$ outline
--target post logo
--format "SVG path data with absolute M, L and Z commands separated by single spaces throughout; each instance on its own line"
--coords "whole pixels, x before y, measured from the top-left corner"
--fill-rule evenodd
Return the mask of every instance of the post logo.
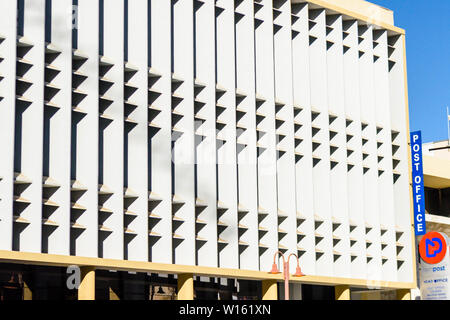
M 429 232 L 423 236 L 419 244 L 419 250 L 420 256 L 425 263 L 432 264 L 436 264 L 442 261 L 446 254 L 447 248 L 446 240 L 444 238 L 439 232 Z

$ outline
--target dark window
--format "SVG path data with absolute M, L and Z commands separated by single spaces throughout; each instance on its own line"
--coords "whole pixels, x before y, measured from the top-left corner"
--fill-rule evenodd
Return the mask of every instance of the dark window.
M 310 285 L 302 284 L 302 300 L 335 300 L 335 288 L 332 286 L 326 286 Z

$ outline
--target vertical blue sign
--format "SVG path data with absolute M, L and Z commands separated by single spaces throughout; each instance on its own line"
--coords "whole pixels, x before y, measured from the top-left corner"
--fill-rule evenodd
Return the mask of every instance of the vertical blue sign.
M 410 132 L 411 149 L 412 163 L 412 180 L 413 196 L 414 214 L 415 236 L 422 235 L 426 234 L 425 209 L 424 186 L 423 179 L 422 145 L 421 131 Z

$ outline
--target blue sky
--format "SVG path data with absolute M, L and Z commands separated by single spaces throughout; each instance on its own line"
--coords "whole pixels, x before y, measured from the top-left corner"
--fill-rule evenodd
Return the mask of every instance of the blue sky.
M 406 30 L 406 43 L 409 93 L 410 131 L 421 130 L 424 142 L 447 140 L 446 106 L 450 106 L 450 0 L 368 0 L 371 2 L 393 10 L 395 25 Z

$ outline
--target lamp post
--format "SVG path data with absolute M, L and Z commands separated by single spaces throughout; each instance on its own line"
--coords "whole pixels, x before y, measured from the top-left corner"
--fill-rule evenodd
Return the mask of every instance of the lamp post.
M 297 265 L 295 274 L 292 275 L 295 277 L 302 277 L 306 275 L 301 272 L 301 269 L 299 263 L 299 259 L 297 255 L 293 253 L 289 254 L 287 262 L 283 253 L 279 251 L 277 251 L 274 255 L 274 259 L 271 271 L 268 273 L 272 274 L 276 274 L 280 273 L 276 261 L 277 255 L 281 255 L 281 256 L 283 260 L 283 271 L 285 291 L 285 300 L 289 300 L 289 263 L 291 256 L 295 256 L 297 260 Z

